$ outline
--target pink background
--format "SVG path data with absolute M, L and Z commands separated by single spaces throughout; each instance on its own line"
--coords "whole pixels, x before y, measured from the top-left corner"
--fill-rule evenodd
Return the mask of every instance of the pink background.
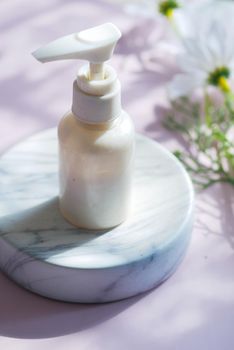
M 0 349 L 49 349 L 53 346 L 58 350 L 62 349 L 97 350 L 138 349 L 151 350 L 230 350 L 234 349 L 234 335 L 233 331 L 234 317 L 234 188 L 227 185 L 217 185 L 196 196 L 196 221 L 191 244 L 183 263 L 172 277 L 156 290 L 125 301 L 101 305 L 83 305 L 62 303 L 42 298 L 24 290 L 0 273 Z M 0 147 L 1 153 L 16 142 L 36 132 L 56 125 L 63 114 L 71 107 L 72 82 L 75 77 L 78 66 L 76 62 L 60 62 L 41 65 L 32 58 L 31 51 L 57 37 L 108 21 L 114 22 L 121 30 L 123 34 L 112 63 L 118 71 L 122 83 L 123 101 L 124 108 L 131 114 L 137 130 L 160 142 L 172 151 L 178 144 L 178 140 L 159 125 L 167 106 L 165 84 L 175 71 L 172 53 L 173 47 L 165 44 L 165 37 L 169 35 L 163 20 L 158 18 L 150 18 L 126 14 L 122 8 L 101 1 L 49 0 L 32 1 L 26 0 L 2 0 L 0 4 L 0 113 Z

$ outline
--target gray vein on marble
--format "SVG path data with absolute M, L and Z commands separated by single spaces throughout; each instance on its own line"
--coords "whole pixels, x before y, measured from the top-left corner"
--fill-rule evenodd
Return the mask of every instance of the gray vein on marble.
M 188 244 L 192 228 L 193 198 L 193 190 L 189 177 L 179 162 L 168 152 L 158 144 L 142 136 L 137 135 L 136 163 L 134 180 L 133 209 L 129 218 L 121 225 L 113 229 L 96 232 L 75 228 L 63 219 L 58 209 L 57 150 L 56 131 L 52 129 L 33 136 L 10 150 L 0 159 L 0 194 L 1 198 L 0 209 L 0 267 L 17 282 L 27 288 L 40 294 L 61 300 L 88 302 L 102 302 L 120 299 L 145 291 L 160 283 L 169 276 L 181 260 Z M 89 288 L 92 284 L 96 288 Z

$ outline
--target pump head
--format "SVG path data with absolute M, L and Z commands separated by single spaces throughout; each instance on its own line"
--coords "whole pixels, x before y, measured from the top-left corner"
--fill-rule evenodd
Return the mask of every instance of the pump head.
M 105 23 L 105 24 L 98 26 L 76 33 L 71 34 L 60 38 L 36 50 L 32 54 L 37 60 L 43 63 L 57 60 L 70 59 L 80 59 L 89 61 L 90 65 L 89 80 L 100 80 L 104 79 L 104 74 L 103 63 L 111 58 L 116 44 L 121 35 L 119 30 L 113 23 Z

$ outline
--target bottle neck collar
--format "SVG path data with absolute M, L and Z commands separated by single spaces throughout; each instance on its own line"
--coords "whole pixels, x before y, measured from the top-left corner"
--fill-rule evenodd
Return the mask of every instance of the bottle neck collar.
M 115 119 L 120 115 L 122 110 L 121 105 L 121 89 L 119 80 L 117 78 L 115 71 L 110 67 L 106 65 L 106 79 L 102 80 L 89 80 L 87 76 L 87 67 L 80 70 L 77 78 L 73 84 L 73 92 L 72 111 L 75 116 L 80 120 L 87 123 L 105 123 Z

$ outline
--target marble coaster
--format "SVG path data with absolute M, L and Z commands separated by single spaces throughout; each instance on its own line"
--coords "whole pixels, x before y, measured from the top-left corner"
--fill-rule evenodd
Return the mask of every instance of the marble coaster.
M 140 135 L 136 135 L 136 165 L 135 169 L 132 213 L 124 223 L 113 229 L 102 231 L 90 231 L 76 228 L 64 220 L 58 208 L 57 149 L 56 129 L 50 129 L 29 138 L 9 150 L 0 160 L 0 268 L 16 282 L 31 291 L 47 297 L 70 302 L 100 303 L 123 299 L 146 291 L 158 285 L 170 276 L 182 260 L 190 239 L 193 219 L 193 190 L 189 177 L 177 159 L 157 143 Z

